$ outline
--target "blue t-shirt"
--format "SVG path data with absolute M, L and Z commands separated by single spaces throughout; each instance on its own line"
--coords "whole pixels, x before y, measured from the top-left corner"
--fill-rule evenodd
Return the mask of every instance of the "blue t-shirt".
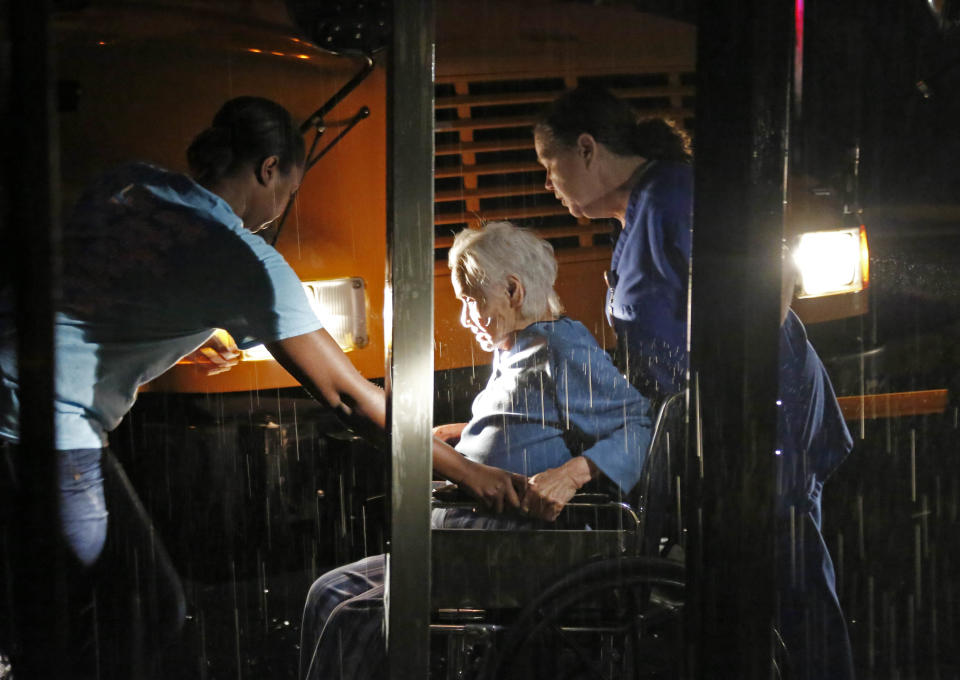
M 529 476 L 563 464 L 574 455 L 583 454 L 626 493 L 638 482 L 651 436 L 650 404 L 617 370 L 590 332 L 579 322 L 563 317 L 556 321 L 535 323 L 519 332 L 511 349 L 495 351 L 490 381 L 474 400 L 472 417 L 455 449 L 472 460 Z
M 138 387 L 158 376 L 205 341 L 215 327 L 226 329 L 242 348 L 304 334 L 321 328 L 298 278 L 278 252 L 248 230 L 226 202 L 187 177 L 142 163 L 124 165 L 102 176 L 81 197 L 63 231 L 63 286 L 55 320 L 55 410 L 56 444 L 58 449 L 97 448 L 106 444 L 106 433 L 115 428 L 134 402 Z M 0 436 L 17 440 L 19 411 L 12 290 L 0 291 Z
M 628 366 L 624 366 L 636 386 L 646 395 L 663 396 L 680 390 L 684 386 L 687 367 L 687 295 L 691 240 L 693 179 L 691 166 L 683 163 L 652 161 L 631 193 L 622 231 L 617 239 L 612 256 L 606 310 L 609 323 L 614 327 L 621 347 L 626 350 Z

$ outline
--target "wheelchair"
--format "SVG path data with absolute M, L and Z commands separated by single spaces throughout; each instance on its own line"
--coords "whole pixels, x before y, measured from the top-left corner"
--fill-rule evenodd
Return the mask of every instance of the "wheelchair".
M 640 481 L 628 499 L 593 493 L 575 495 L 554 524 L 507 530 L 471 529 L 434 529 L 432 535 L 433 566 L 431 642 L 433 680 L 498 680 L 506 678 L 599 679 L 680 677 L 683 654 L 682 615 L 685 581 L 680 495 L 685 425 L 684 394 L 674 394 L 660 404 Z M 467 503 L 440 501 L 435 492 L 434 507 L 472 507 Z

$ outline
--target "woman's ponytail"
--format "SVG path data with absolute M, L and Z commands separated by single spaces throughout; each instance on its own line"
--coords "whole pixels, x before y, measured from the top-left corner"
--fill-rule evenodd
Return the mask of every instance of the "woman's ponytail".
M 635 154 L 642 156 L 650 160 L 656 160 L 680 162 L 689 162 L 692 158 L 691 142 L 689 135 L 672 120 L 658 117 L 641 117 L 637 118 L 634 130 L 634 138 L 632 144 Z

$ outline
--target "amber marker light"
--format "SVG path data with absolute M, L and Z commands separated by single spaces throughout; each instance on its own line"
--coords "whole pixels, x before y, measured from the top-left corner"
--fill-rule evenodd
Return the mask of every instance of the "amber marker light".
M 859 231 L 860 241 L 860 262 L 862 285 L 864 289 L 869 285 L 869 250 L 865 225 L 860 225 Z

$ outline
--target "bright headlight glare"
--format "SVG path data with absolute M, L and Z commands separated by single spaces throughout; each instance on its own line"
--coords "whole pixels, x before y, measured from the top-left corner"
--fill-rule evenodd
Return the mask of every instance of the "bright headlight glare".
M 801 235 L 794 256 L 800 276 L 800 297 L 814 297 L 862 290 L 863 286 L 861 274 L 861 240 L 859 228 L 837 230 L 808 232 Z

